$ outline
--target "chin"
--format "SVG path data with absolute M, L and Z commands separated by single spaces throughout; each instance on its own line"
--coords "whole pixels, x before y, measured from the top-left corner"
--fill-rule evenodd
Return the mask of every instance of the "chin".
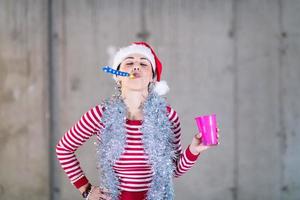
M 147 85 L 142 85 L 137 84 L 133 85 L 130 85 L 129 87 L 129 84 L 127 88 L 130 90 L 135 91 L 141 91 L 145 89 L 146 87 L 147 89 Z
M 147 83 L 145 83 L 142 81 L 131 81 L 133 82 L 128 82 L 126 85 L 127 88 L 131 90 L 141 90 L 145 88 L 146 86 L 147 88 Z
M 137 91 L 142 91 L 146 88 L 144 87 L 131 87 L 127 89 L 130 89 L 128 90 Z

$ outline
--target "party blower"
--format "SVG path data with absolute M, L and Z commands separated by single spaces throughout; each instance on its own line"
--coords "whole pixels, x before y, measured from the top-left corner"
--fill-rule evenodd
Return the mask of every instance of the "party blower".
M 125 76 L 126 78 L 126 76 L 130 78 L 130 79 L 134 79 L 135 78 L 134 74 L 130 73 L 117 70 L 113 69 L 112 68 L 108 66 L 104 66 L 103 68 L 102 66 L 102 70 L 105 72 L 120 76 Z

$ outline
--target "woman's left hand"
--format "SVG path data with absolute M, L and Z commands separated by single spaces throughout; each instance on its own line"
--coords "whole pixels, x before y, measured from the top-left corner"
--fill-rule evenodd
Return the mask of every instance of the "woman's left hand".
M 200 133 L 202 132 L 198 133 L 194 136 L 190 145 L 190 149 L 191 153 L 194 153 L 192 154 L 197 155 L 202 152 L 208 149 L 213 146 L 207 146 L 203 145 L 202 140 L 202 133 Z M 219 138 L 219 134 L 218 134 L 220 130 L 221 129 L 217 128 L 217 138 Z M 219 145 L 219 142 L 218 143 Z

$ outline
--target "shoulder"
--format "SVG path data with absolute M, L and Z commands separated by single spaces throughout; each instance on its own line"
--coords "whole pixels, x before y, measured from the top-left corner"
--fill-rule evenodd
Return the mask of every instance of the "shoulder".
M 88 115 L 92 116 L 97 119 L 100 119 L 102 117 L 104 109 L 102 105 L 101 104 L 98 104 L 91 106 L 87 112 L 85 113 Z

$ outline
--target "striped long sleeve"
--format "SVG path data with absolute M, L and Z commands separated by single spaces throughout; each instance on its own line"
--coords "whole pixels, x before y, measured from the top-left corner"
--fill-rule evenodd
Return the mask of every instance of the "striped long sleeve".
M 56 146 L 56 151 L 57 157 L 63 169 L 67 175 L 73 185 L 77 188 L 79 188 L 89 182 L 81 168 L 79 162 L 76 157 L 75 152 L 82 144 L 92 136 L 98 132 L 103 124 L 100 123 L 100 119 L 102 115 L 102 110 L 99 105 L 92 108 L 82 116 L 78 122 L 76 123 L 65 133 Z
M 174 109 L 169 106 L 167 107 L 168 113 L 168 117 L 172 125 L 172 130 L 175 135 L 174 135 L 175 140 L 173 141 L 175 146 L 176 154 L 178 159 L 175 161 L 176 165 L 176 169 L 174 173 L 174 177 L 177 178 L 179 177 L 188 171 L 195 163 L 199 155 L 195 155 L 190 152 L 189 145 L 183 152 L 181 142 L 181 129 L 179 117 L 177 113 Z

